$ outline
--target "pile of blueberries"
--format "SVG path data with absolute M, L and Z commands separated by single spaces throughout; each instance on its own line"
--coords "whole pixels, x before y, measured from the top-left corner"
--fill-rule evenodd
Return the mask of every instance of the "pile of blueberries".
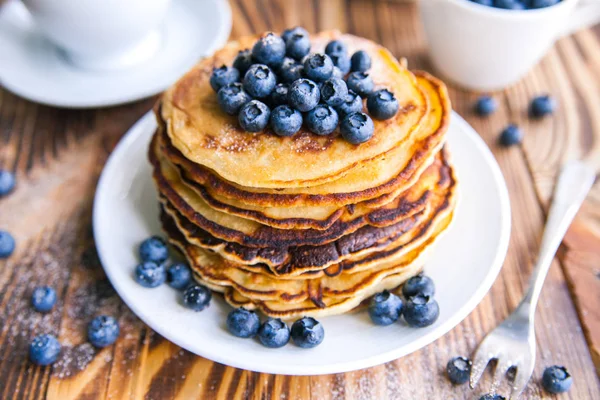
M 562 0 L 469 0 L 472 2 L 486 6 L 498 8 L 502 9 L 515 10 L 519 10 L 536 9 L 543 8 L 551 6 L 558 4 Z
M 357 51 L 350 57 L 346 46 L 341 40 L 334 40 L 328 43 L 324 53 L 310 53 L 311 45 L 308 32 L 300 27 L 285 30 L 281 37 L 271 32 L 263 35 L 252 48 L 240 51 L 231 66 L 224 65 L 213 70 L 210 80 L 211 87 L 217 92 L 217 100 L 222 110 L 229 115 L 237 115 L 240 127 L 249 132 L 260 132 L 268 126 L 278 136 L 293 136 L 304 124 L 308 130 L 318 135 L 329 135 L 339 127 L 342 138 L 353 144 L 363 143 L 372 137 L 374 129 L 372 118 L 383 120 L 391 118 L 398 112 L 399 104 L 393 93 L 386 89 L 376 90 L 374 82 L 368 72 L 371 66 L 371 59 L 365 51 Z M 363 98 L 366 98 L 369 115 L 363 112 Z

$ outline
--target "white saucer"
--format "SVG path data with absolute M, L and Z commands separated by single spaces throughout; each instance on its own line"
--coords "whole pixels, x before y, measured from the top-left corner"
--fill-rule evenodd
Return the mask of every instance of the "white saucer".
M 26 9 L 19 1 L 10 1 L 0 9 L 0 83 L 11 92 L 36 102 L 56 106 L 72 108 L 85 108 L 107 106 L 131 102 L 161 92 L 187 71 L 202 57 L 208 55 L 224 45 L 228 38 L 231 28 L 231 10 L 226 0 L 174 0 L 162 26 L 162 44 L 157 53 L 150 59 L 139 65 L 123 70 L 107 72 L 87 71 L 74 66 L 50 43 L 37 32 Z
M 453 114 L 448 136 L 448 140 L 460 183 L 460 198 L 453 225 L 438 243 L 424 271 L 435 280 L 437 288 L 436 298 L 440 304 L 441 314 L 435 325 L 421 329 L 409 328 L 400 323 L 385 327 L 377 326 L 371 323 L 366 312 L 323 318 L 326 339 L 315 349 L 305 350 L 291 344 L 279 349 L 267 349 L 256 340 L 235 338 L 225 330 L 225 320 L 230 308 L 219 296 L 214 296 L 210 307 L 198 313 L 182 307 L 178 293 L 166 284 L 149 290 L 137 284 L 132 275 L 137 262 L 137 247 L 142 240 L 153 234 L 160 234 L 157 194 L 151 178 L 151 168 L 146 159 L 147 146 L 156 126 L 153 115 L 148 114 L 132 127 L 113 152 L 103 172 L 97 188 L 93 214 L 94 234 L 99 255 L 107 275 L 121 297 L 140 318 L 162 336 L 191 352 L 224 364 L 245 369 L 269 373 L 303 375 L 334 373 L 360 369 L 397 359 L 426 345 L 443 335 L 461 321 L 473 310 L 490 288 L 501 268 L 507 250 L 510 233 L 510 206 L 506 186 L 499 168 L 492 154 L 474 130 L 458 114 Z

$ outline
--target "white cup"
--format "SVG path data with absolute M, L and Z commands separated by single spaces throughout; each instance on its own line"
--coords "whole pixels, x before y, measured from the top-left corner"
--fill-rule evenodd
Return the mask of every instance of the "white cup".
M 599 21 L 600 17 L 600 0 L 563 0 L 557 4 L 546 8 L 520 11 L 499 9 L 480 5 L 467 0 L 421 0 L 420 5 L 421 15 L 429 47 L 430 57 L 435 68 L 448 79 L 466 88 L 483 91 L 489 91 L 501 89 L 517 81 L 534 66 L 558 38 Z
M 68 59 L 75 65 L 86 69 L 105 70 L 121 69 L 143 61 L 153 55 L 160 45 L 159 26 L 167 12 L 170 0 L 21 0 L 31 15 L 36 26 L 46 37 L 62 50 Z

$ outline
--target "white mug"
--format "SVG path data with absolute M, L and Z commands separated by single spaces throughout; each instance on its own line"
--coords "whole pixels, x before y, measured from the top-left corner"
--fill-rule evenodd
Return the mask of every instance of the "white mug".
M 52 42 L 59 47 L 73 64 L 86 69 L 107 70 L 120 69 L 143 61 L 148 58 L 158 49 L 160 42 L 159 26 L 167 12 L 170 0 L 22 0 L 38 29 Z
M 534 66 L 559 37 L 600 21 L 600 0 L 564 0 L 553 6 L 532 10 L 505 10 L 480 5 L 467 0 L 420 0 L 420 11 L 428 43 L 430 56 L 435 68 L 448 79 L 466 88 L 482 91 L 499 90 L 517 81 Z

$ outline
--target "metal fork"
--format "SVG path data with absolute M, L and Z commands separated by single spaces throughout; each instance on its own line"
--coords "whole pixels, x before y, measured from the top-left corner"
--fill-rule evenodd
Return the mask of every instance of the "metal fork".
M 539 256 L 530 280 L 530 285 L 523 299 L 513 313 L 494 330 L 489 333 L 480 344 L 475 354 L 470 377 L 470 387 L 474 388 L 491 360 L 496 359 L 497 363 L 494 374 L 492 388 L 496 389 L 502 377 L 506 375 L 510 368 L 516 368 L 510 396 L 510 400 L 517 399 L 523 391 L 534 370 L 536 351 L 534 324 L 535 310 L 544 281 L 555 254 L 568 228 L 595 180 L 595 172 L 581 161 L 571 161 L 562 168 L 555 191 L 542 238 Z

